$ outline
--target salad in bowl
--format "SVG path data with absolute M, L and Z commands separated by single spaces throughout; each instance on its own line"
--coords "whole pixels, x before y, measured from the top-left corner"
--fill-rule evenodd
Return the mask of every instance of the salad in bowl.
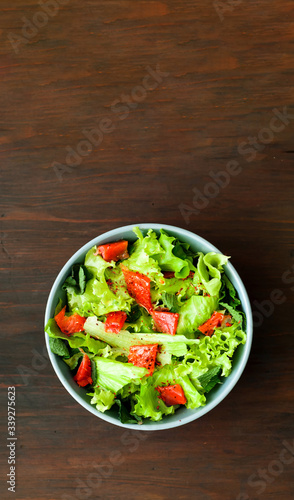
M 194 412 L 206 406 L 210 391 L 223 384 L 230 376 L 237 348 L 247 343 L 246 318 L 236 289 L 225 272 L 230 258 L 216 251 L 196 251 L 190 244 L 166 229 L 146 229 L 141 226 L 132 228 L 134 237 L 113 239 L 109 242 L 91 245 L 81 262 L 74 261 L 68 274 L 62 282 L 62 296 L 58 301 L 55 292 L 55 309 L 45 327 L 51 353 L 64 363 L 63 372 L 71 377 L 71 388 L 75 386 L 78 394 L 100 414 L 109 414 L 123 425 L 131 426 L 164 420 L 182 412 L 183 408 Z

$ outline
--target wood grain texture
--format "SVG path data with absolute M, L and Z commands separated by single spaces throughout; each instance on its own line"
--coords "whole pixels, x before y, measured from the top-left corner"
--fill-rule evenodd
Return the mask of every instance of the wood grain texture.
M 293 72 L 293 2 L 289 0 L 244 2 L 182 1 L 103 0 L 61 1 L 54 16 L 44 17 L 40 4 L 34 0 L 1 0 L 0 55 L 1 274 L 2 335 L 1 430 L 6 440 L 7 386 L 17 386 L 17 500 L 67 500 L 72 499 L 135 500 L 195 499 L 200 500 L 292 500 L 294 496 L 293 477 L 294 463 L 276 465 L 286 440 L 293 447 L 293 319 L 294 291 L 292 282 L 294 261 L 293 150 L 294 117 Z M 247 288 L 253 305 L 269 299 L 274 289 L 282 289 L 285 299 L 255 332 L 252 354 L 239 384 L 219 407 L 201 419 L 175 430 L 131 436 L 85 412 L 63 389 L 44 354 L 43 315 L 49 290 L 59 269 L 78 248 L 98 234 L 121 225 L 147 221 L 166 223 L 186 228 L 206 238 L 231 257 Z M 113 128 L 90 153 L 84 149 L 77 166 L 68 168 L 68 148 L 83 148 L 84 131 L 109 127 Z M 210 190 L 211 172 L 227 171 L 228 162 L 234 161 L 242 170 L 215 194 Z M 158 80 L 150 78 L 144 95 L 143 80 L 156 68 L 167 75 Z M 272 122 L 275 111 L 293 114 L 289 119 Z M 55 162 L 67 167 L 60 181 L 52 166 Z M 7 474 L 7 450 L 2 448 L 3 476 Z M 210 193 L 203 209 L 197 191 Z M 248 148 L 250 138 L 259 138 L 248 154 L 239 146 Z M 12 497 L 3 482 L 2 499 Z M 184 218 L 179 208 L 184 204 L 190 207 Z M 28 27 L 33 20 L 44 27 Z M 265 469 L 266 479 L 257 478 Z M 17 54 L 8 37 L 17 45 Z M 223 20 L 218 15 L 221 3 Z

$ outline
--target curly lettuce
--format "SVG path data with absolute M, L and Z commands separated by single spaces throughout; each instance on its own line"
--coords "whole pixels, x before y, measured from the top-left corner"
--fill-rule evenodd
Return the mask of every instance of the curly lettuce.
M 176 238 L 168 235 L 165 231 L 161 230 L 160 232 L 159 243 L 161 245 L 162 251 L 159 255 L 155 257 L 159 264 L 161 270 L 166 271 L 174 272 L 176 278 L 187 278 L 191 270 L 196 270 L 191 260 L 187 258 L 187 257 L 182 247 L 181 246 L 182 254 L 181 254 L 183 258 L 178 257 L 175 253 Z M 178 246 L 178 252 L 180 250 Z
M 214 252 L 210 252 L 204 255 L 202 252 L 197 253 L 199 257 L 198 261 L 197 268 L 199 279 L 202 283 L 210 295 L 217 295 L 221 288 L 221 274 L 223 271 L 223 265 L 227 264 L 229 257 Z
M 195 295 L 191 297 L 180 307 L 179 312 L 180 316 L 177 330 L 177 334 L 189 336 L 193 335 L 194 332 L 196 332 L 197 328 L 210 318 L 212 314 L 216 309 L 218 305 L 218 296 L 209 296 Z
M 103 316 L 114 311 L 130 311 L 134 300 L 129 296 L 125 283 L 122 284 L 122 272 L 117 268 L 111 273 L 109 268 L 113 269 L 115 266 L 115 262 L 107 262 L 99 255 L 95 255 L 96 248 L 94 246 L 87 254 L 85 260 L 85 267 L 94 277 L 87 282 L 84 292 L 81 294 L 76 292 L 74 288 L 67 288 L 67 295 L 69 310 L 85 317 L 92 315 Z M 107 281 L 106 270 L 110 275 L 110 279 L 114 284 L 113 291 Z
M 163 416 L 173 414 L 178 407 L 178 405 L 168 406 L 159 398 L 159 394 L 155 388 L 159 386 L 180 384 L 184 391 L 187 400 L 186 404 L 187 408 L 196 408 L 205 404 L 206 400 L 205 396 L 199 392 L 189 377 L 188 374 L 189 369 L 183 365 L 179 364 L 174 364 L 170 365 L 167 365 L 155 371 L 154 374 L 146 379 L 145 383 L 140 385 L 140 391 L 134 395 L 135 402 L 134 411 L 136 415 L 156 421 L 161 420 Z

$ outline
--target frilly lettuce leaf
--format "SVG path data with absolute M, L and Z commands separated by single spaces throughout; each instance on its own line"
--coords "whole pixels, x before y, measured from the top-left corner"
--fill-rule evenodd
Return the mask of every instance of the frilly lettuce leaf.
M 122 349 L 118 347 L 110 347 L 110 345 L 106 344 L 106 345 L 102 350 L 101 348 L 98 352 L 94 353 L 97 354 L 101 357 L 116 360 L 116 358 L 123 356 L 125 356 L 125 351 Z
M 119 268 L 113 269 L 116 262 L 106 262 L 100 255 L 94 256 L 95 246 L 87 254 L 85 260 L 85 265 L 88 270 L 94 277 L 88 281 L 85 290 L 83 294 L 76 293 L 73 288 L 67 288 L 68 304 L 71 312 L 76 312 L 81 315 L 86 317 L 92 314 L 99 316 L 103 316 L 110 312 L 123 310 L 126 311 L 131 311 L 131 306 L 134 301 L 129 295 L 125 284 L 122 280 L 122 274 Z M 114 286 L 115 294 L 107 284 L 106 271 L 111 275 L 114 282 Z
M 157 297 L 162 300 L 163 304 L 166 305 L 171 311 L 171 307 L 175 308 L 174 312 L 178 312 L 177 308 L 181 306 L 184 300 L 186 300 L 192 296 L 198 294 L 199 290 L 194 285 L 192 277 L 188 277 L 184 279 L 180 279 L 173 277 L 175 278 L 165 278 L 158 282 L 158 292 L 161 294 Z
M 144 238 L 139 228 L 134 228 L 134 231 L 138 238 L 131 247 L 130 252 L 130 257 L 124 261 L 124 265 L 133 271 L 136 271 L 146 275 L 151 279 L 156 281 L 158 278 L 163 276 L 160 268 L 157 262 L 153 257 L 154 256 L 162 253 L 163 250 L 157 239 L 156 233 L 150 229 Z
M 115 400 L 116 394 L 120 394 L 123 397 L 130 394 L 133 390 L 137 390 L 137 388 L 142 381 L 143 377 L 148 373 L 148 369 L 141 367 L 137 367 L 130 363 L 124 363 L 106 358 L 96 356 L 94 360 L 96 368 L 96 376 L 94 392 L 88 395 L 92 396 L 91 404 L 95 404 L 97 409 L 102 412 L 103 412 L 111 408 Z M 126 386 L 126 392 L 122 391 Z
M 115 395 L 112 391 L 105 389 L 101 387 L 95 387 L 93 392 L 87 394 L 92 397 L 91 402 L 91 404 L 95 405 L 98 410 L 102 412 L 102 413 L 111 408 L 113 404 L 115 399 Z
M 179 363 L 177 367 L 173 370 L 176 376 L 177 383 L 181 385 L 184 391 L 185 395 L 187 399 L 186 407 L 193 409 L 205 405 L 206 399 L 204 395 L 199 391 L 199 385 L 193 382 L 190 378 L 189 373 L 189 369 L 182 364 Z M 182 381 L 177 377 L 181 377 Z
M 189 408 L 196 408 L 205 404 L 205 396 L 199 393 L 191 381 L 186 373 L 188 371 L 186 367 L 180 365 L 176 366 L 166 365 L 164 367 L 155 370 L 153 375 L 151 377 L 147 377 L 145 383 L 140 386 L 140 392 L 134 395 L 135 403 L 134 410 L 137 415 L 156 421 L 161 420 L 164 415 L 174 414 L 176 408 L 178 408 L 178 405 L 168 407 L 159 397 L 159 393 L 154 389 L 157 387 L 167 385 L 180 384 L 184 391 L 187 401 L 186 406 Z
M 189 274 L 191 269 L 195 269 L 191 261 L 186 258 L 180 258 L 174 254 L 176 238 L 172 236 L 168 236 L 165 231 L 161 230 L 160 233 L 159 242 L 163 250 L 159 255 L 155 257 L 163 271 L 171 271 L 175 273 L 175 278 L 186 278 Z M 182 252 L 182 256 L 186 257 L 185 253 L 182 247 L 178 245 L 178 253 L 181 248 Z
M 198 253 L 199 257 L 197 267 L 198 275 L 201 282 L 205 287 L 207 291 L 210 295 L 217 295 L 221 288 L 221 274 L 223 271 L 223 265 L 227 264 L 229 257 L 214 252 L 210 252 L 205 255 L 201 252 Z
M 192 381 L 197 383 L 198 377 L 202 375 L 212 368 L 217 366 L 221 367 L 222 371 L 221 375 L 226 377 L 230 374 L 232 366 L 232 361 L 231 359 L 238 345 L 246 343 L 246 334 L 239 327 L 238 323 L 233 323 L 232 327 L 227 327 L 216 329 L 214 334 L 211 337 L 207 336 L 202 336 L 198 344 L 190 346 L 190 349 L 188 353 L 185 357 L 183 363 L 188 364 L 191 369 L 189 375 Z
M 181 243 L 174 237 L 168 235 L 165 231 L 161 230 L 159 239 L 154 231 L 151 228 L 144 237 L 138 227 L 133 229 L 138 238 L 132 247 L 130 257 L 124 261 L 124 265 L 132 270 L 145 274 L 155 281 L 156 284 L 160 283 L 163 275 L 161 271 L 170 271 L 174 272 L 176 278 L 186 278 L 189 274 L 190 270 L 196 270 L 193 264 L 193 257 L 187 250 L 190 245 Z
M 126 311 L 131 311 L 131 306 L 136 303 L 130 296 L 128 292 L 126 284 L 123 273 L 119 266 L 114 268 L 107 268 L 105 272 L 105 279 L 108 286 L 111 291 L 115 296 L 119 300 L 123 308 L 123 302 L 127 302 L 128 306 Z
M 87 253 L 85 259 L 85 265 L 88 270 L 99 280 L 104 279 L 105 270 L 111 267 L 111 268 L 115 267 L 115 263 L 114 261 L 108 262 L 103 259 L 100 255 L 95 255 L 96 249 L 96 247 L 92 247 Z
M 207 320 L 211 317 L 212 313 L 216 310 L 218 303 L 218 296 L 210 296 L 194 295 L 187 300 L 179 309 L 179 321 L 177 329 L 177 334 L 183 334 L 181 335 L 191 336 L 197 329 L 201 325 Z

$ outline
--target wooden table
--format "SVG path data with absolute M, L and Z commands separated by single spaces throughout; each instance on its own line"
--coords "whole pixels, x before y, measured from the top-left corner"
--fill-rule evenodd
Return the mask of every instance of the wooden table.
M 1 497 L 31 500 L 71 500 L 75 499 L 132 500 L 194 499 L 201 500 L 290 500 L 294 499 L 293 356 L 294 257 L 293 224 L 293 138 L 294 128 L 293 75 L 293 4 L 292 0 L 247 2 L 239 0 L 207 1 L 143 1 L 45 0 L 42 5 L 35 0 L 2 0 L 0 31 L 1 79 L 0 83 L 1 121 L 0 147 L 2 192 L 1 225 L 2 358 L 1 425 L 3 433 L 3 477 L 9 472 L 7 438 L 7 386 L 16 386 L 17 418 L 17 494 L 8 492 L 4 480 Z M 60 268 L 79 247 L 102 232 L 125 224 L 151 221 L 184 227 L 208 239 L 231 257 L 247 288 L 255 311 L 255 336 L 250 360 L 238 385 L 219 406 L 204 417 L 176 430 L 131 435 L 93 416 L 77 404 L 62 387 L 44 353 L 43 317 L 48 293 Z

